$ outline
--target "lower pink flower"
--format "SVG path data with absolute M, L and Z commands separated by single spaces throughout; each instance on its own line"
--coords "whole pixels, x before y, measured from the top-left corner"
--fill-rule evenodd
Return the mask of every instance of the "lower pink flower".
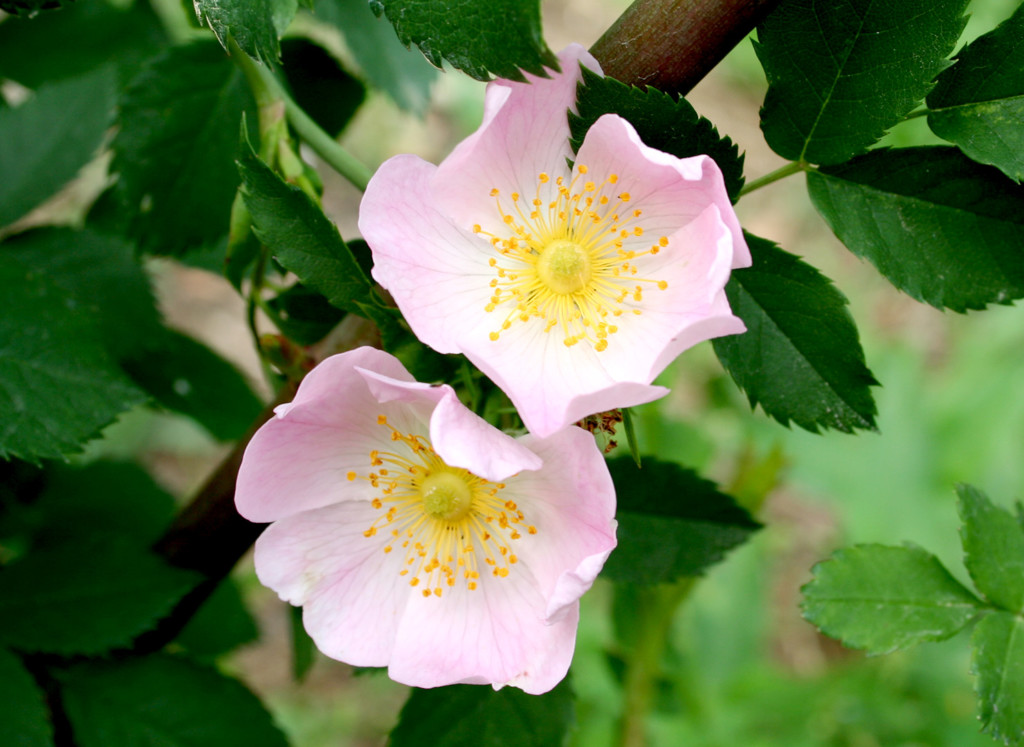
M 236 503 L 240 514 L 255 522 L 273 522 L 256 543 L 255 566 L 260 580 L 287 601 L 304 607 L 304 624 L 321 652 L 356 666 L 387 666 L 392 679 L 421 688 L 460 683 L 512 685 L 534 694 L 548 691 L 566 675 L 573 653 L 581 595 L 590 587 L 615 543 L 614 490 L 606 465 L 591 435 L 573 426 L 545 438 L 507 436 L 462 406 L 451 387 L 417 383 L 394 357 L 368 347 L 328 358 L 305 378 L 293 402 L 279 407 L 275 418 L 262 427 L 247 447 L 238 476 Z

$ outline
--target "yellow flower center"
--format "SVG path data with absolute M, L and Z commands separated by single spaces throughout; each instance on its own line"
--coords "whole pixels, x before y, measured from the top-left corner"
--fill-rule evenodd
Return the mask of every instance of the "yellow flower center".
M 527 203 L 518 192 L 511 193 L 511 210 L 505 210 L 499 190 L 493 189 L 491 194 L 507 231 L 500 235 L 484 231 L 479 224 L 473 227 L 475 233 L 488 237 L 497 254 L 488 261 L 498 275 L 489 282 L 493 293 L 484 309 L 490 313 L 502 308 L 506 315 L 489 338 L 496 340 L 515 323 L 541 319 L 545 333 L 557 328 L 568 347 L 585 340 L 600 352 L 608 347 L 608 336 L 619 330 L 613 320 L 624 313 L 641 314 L 645 286 L 666 290 L 667 281 L 637 276 L 636 257 L 658 254 L 669 242 L 665 235 L 646 248 L 624 248 L 627 240 L 633 247 L 645 231 L 638 221 L 643 211 L 629 208 L 630 193 L 614 191 L 619 177 L 612 173 L 600 184 L 586 178 L 588 168 L 577 164 L 568 184 L 559 176 L 552 187 L 547 173 L 539 174 L 534 197 Z M 552 200 L 541 198 L 553 190 Z
M 365 476 L 350 470 L 347 480 L 365 479 L 382 492 L 372 500 L 372 506 L 381 512 L 364 534 L 368 539 L 385 530 L 391 536 L 382 551 L 391 554 L 397 547 L 405 551 L 405 561 L 399 575 L 408 576 L 411 587 L 422 586 L 422 596 L 442 596 L 444 588 L 454 586 L 461 580 L 470 591 L 476 589 L 482 569 L 499 578 L 508 576 L 510 568 L 519 561 L 510 546 L 524 534 L 536 535 L 536 527 L 526 524 L 524 515 L 514 501 L 502 499 L 499 494 L 507 486 L 483 479 L 464 469 L 449 466 L 433 450 L 428 440 L 421 436 L 402 433 L 388 424 L 386 416 L 380 415 L 377 422 L 391 431 L 391 439 L 397 444 L 395 452 L 375 450 L 368 452 L 371 469 Z

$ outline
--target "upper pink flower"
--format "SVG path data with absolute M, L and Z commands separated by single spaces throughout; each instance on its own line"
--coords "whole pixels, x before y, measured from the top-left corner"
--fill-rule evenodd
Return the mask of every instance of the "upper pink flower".
M 492 427 L 461 405 L 451 387 L 417 383 L 394 357 L 374 349 L 362 348 L 326 359 L 304 379 L 292 403 L 279 407 L 275 417 L 257 432 L 245 451 L 237 482 L 236 505 L 241 515 L 255 522 L 273 522 L 255 544 L 255 567 L 260 581 L 291 603 L 304 606 L 304 627 L 324 654 L 357 666 L 388 666 L 391 678 L 418 688 L 463 683 L 513 685 L 533 694 L 548 691 L 565 676 L 572 658 L 581 595 L 589 588 L 615 544 L 614 491 L 605 462 L 590 433 L 571 427 L 543 440 L 529 435 L 515 439 Z
M 592 413 L 649 402 L 667 391 L 650 383 L 680 352 L 704 339 L 745 331 L 743 323 L 732 314 L 723 290 L 732 268 L 750 265 L 750 257 L 717 165 L 707 155 L 681 159 L 645 146 L 630 123 L 616 115 L 604 115 L 591 127 L 575 157 L 570 149 L 567 110 L 574 106 L 580 63 L 599 72 L 598 63 L 580 46 L 571 46 L 559 56 L 562 73 L 521 83 L 498 79 L 487 86 L 483 124 L 436 167 L 412 155 L 399 155 L 384 163 L 371 181 L 361 204 L 359 226 L 374 255 L 373 277 L 391 293 L 415 334 L 426 344 L 443 353 L 463 353 L 507 393 L 530 431 L 543 437 Z

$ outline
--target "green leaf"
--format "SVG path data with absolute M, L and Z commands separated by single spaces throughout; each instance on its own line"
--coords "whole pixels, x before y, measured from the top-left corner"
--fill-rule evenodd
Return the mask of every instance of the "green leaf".
M 32 18 L 42 10 L 54 10 L 59 9 L 76 0 L 0 0 L 0 10 L 15 15 L 22 15 Z
M 303 621 L 303 612 L 302 607 L 288 606 L 291 648 L 292 677 L 295 682 L 302 682 L 315 662 L 316 652 L 316 645 L 306 630 Z
M 112 170 L 120 174 L 119 191 L 127 215 L 131 216 L 131 233 L 138 237 L 142 249 L 156 253 L 179 254 L 213 243 L 227 233 L 230 210 L 239 181 L 232 159 L 237 149 L 237 133 L 243 112 L 248 112 L 247 122 L 256 122 L 252 99 L 242 74 L 214 43 L 199 43 L 175 48 L 155 58 L 135 78 L 121 101 L 120 127 L 112 145 L 115 154 Z
M 0 253 L 0 291 L 4 299 L 4 312 L 0 317 L 0 458 L 18 457 L 29 460 L 60 457 L 78 451 L 80 446 L 121 413 L 142 401 L 145 397 L 110 361 L 101 343 L 98 323 L 88 309 L 79 307 L 74 299 L 29 267 L 4 253 Z
M 699 576 L 709 566 L 720 561 L 728 551 L 743 543 L 761 526 L 730 497 L 718 491 L 714 483 L 700 478 L 694 471 L 646 455 L 639 470 L 631 458 L 613 459 L 608 463 L 617 493 L 618 544 L 606 563 L 602 573 L 610 580 L 640 584 L 664 583 L 686 576 Z
M 243 51 L 254 58 L 270 64 L 280 58 L 279 37 L 289 25 L 297 10 L 297 0 L 195 0 L 194 5 L 199 22 L 212 29 L 219 42 L 226 48 L 228 36 L 232 37 Z
M 752 408 L 760 403 L 765 412 L 786 426 L 791 421 L 813 433 L 828 427 L 849 433 L 857 429 L 875 429 L 876 407 L 869 387 L 878 384 L 866 366 L 856 326 L 847 309 L 847 300 L 822 273 L 769 241 L 749 234 L 745 235 L 753 257 L 752 267 L 733 271 L 726 290 L 732 311 L 744 321 L 748 332 L 714 339 L 715 352 L 740 388 L 746 392 Z
M 35 89 L 47 83 L 79 76 L 84 72 L 112 63 L 116 66 L 122 80 L 137 70 L 140 63 L 168 41 L 161 25 L 148 2 L 135 2 L 128 4 L 107 0 L 90 0 L 75 3 L 59 13 L 44 14 L 32 19 L 16 17 L 7 18 L 0 26 L 0 78 L 9 78 L 28 88 Z M 88 28 L 88 34 L 82 34 L 83 28 Z
M 959 512 L 963 523 L 961 534 L 964 550 L 964 563 L 976 587 L 984 596 L 995 604 L 1011 612 L 1020 613 L 1024 607 L 1024 529 L 1012 513 L 993 504 L 983 492 L 969 485 L 962 484 L 957 486 Z
M 736 145 L 727 137 L 722 137 L 711 122 L 699 116 L 690 104 L 682 97 L 677 98 L 651 87 L 642 90 L 634 86 L 628 86 L 612 78 L 602 76 L 583 66 L 583 78 L 578 90 L 577 103 L 578 114 L 569 114 L 573 150 L 578 150 L 587 131 L 603 114 L 613 113 L 622 116 L 634 126 L 645 145 L 681 158 L 705 154 L 715 160 L 722 172 L 730 199 L 735 202 L 744 183 L 743 170 L 743 156 Z
M 887 653 L 926 641 L 943 640 L 957 634 L 980 610 L 980 603 L 970 592 L 951 576 L 934 555 L 914 546 L 895 547 L 871 544 L 839 549 L 830 559 L 816 565 L 813 570 L 814 578 L 802 588 L 804 596 L 802 606 L 804 617 L 826 634 L 853 648 L 864 649 L 873 654 Z
M 854 253 L 871 261 L 896 287 L 918 300 L 959 311 L 984 308 L 989 303 L 1005 303 L 1024 296 L 1024 247 L 1020 240 L 1024 218 L 1024 189 L 991 167 L 975 164 L 953 147 L 940 146 L 876 151 L 839 166 L 808 173 L 808 187 L 812 202 L 842 242 Z
M 84 663 L 58 675 L 62 685 L 62 697 L 78 747 L 223 747 L 235 745 L 250 747 L 287 747 L 285 738 L 257 698 L 238 681 L 224 676 L 212 668 L 167 655 L 156 654 L 147 657 L 117 661 Z
M 927 97 L 928 123 L 934 133 L 955 144 L 973 160 L 996 166 L 1016 181 L 1024 180 L 1024 5 L 998 28 L 974 41 L 958 54 L 955 64 L 938 77 L 935 87 Z
M 440 69 L 444 60 L 478 80 L 488 80 L 488 73 L 512 80 L 524 80 L 522 70 L 538 75 L 545 75 L 544 66 L 557 69 L 557 59 L 542 39 L 540 5 L 539 0 L 370 0 L 370 6 L 376 15 L 383 13 L 395 28 L 398 37 L 404 45 L 416 44 L 431 63 Z
M 64 228 L 32 230 L 5 242 L 3 251 L 43 274 L 68 293 L 77 306 L 95 311 L 106 348 L 117 359 L 148 343 L 162 328 L 148 276 L 137 258 L 134 246 L 122 238 L 88 229 L 78 231 Z
M 127 539 L 101 535 L 50 547 L 38 547 L 4 569 L 0 577 L 0 641 L 23 651 L 67 655 L 100 653 L 129 645 L 136 636 L 147 630 L 171 609 L 178 599 L 193 587 L 198 579 L 196 574 L 169 566 L 161 559 Z
M 268 302 L 269 307 L 276 313 L 274 321 L 284 335 L 300 345 L 312 345 L 324 338 L 341 320 L 344 314 L 341 310 L 331 305 L 324 296 L 300 284 L 295 284 Z
M 115 70 L 107 66 L 77 77 L 40 87 L 33 97 L 16 108 L 0 108 L 0 162 L 4 176 L 0 181 L 0 227 L 13 222 L 50 197 L 74 177 L 96 154 L 112 118 L 115 104 Z
M 339 135 L 367 96 L 365 87 L 342 68 L 335 58 L 317 44 L 303 38 L 293 38 L 282 41 L 282 68 L 294 100 L 323 129 L 333 137 Z
M 245 378 L 235 367 L 203 344 L 179 332 L 165 329 L 146 348 L 138 349 L 121 363 L 130 377 L 163 407 L 190 417 L 205 428 L 215 438 L 222 441 L 233 441 L 243 436 L 263 409 L 263 404 L 253 392 Z
M 400 714 L 398 723 L 390 736 L 389 747 L 546 747 L 556 747 L 565 744 L 568 731 L 575 718 L 571 686 L 565 680 L 544 695 L 531 695 L 511 686 L 498 690 L 477 685 L 459 685 L 429 689 L 414 689 Z
M 239 647 L 257 640 L 258 632 L 255 621 L 247 609 L 237 584 L 229 578 L 220 583 L 175 639 L 175 643 L 182 646 L 192 655 L 203 660 L 211 660 L 230 652 Z
M 979 698 L 980 716 L 984 731 L 1005 744 L 1020 744 L 1024 733 L 1024 621 L 1018 616 L 1005 612 L 996 612 L 987 615 L 979 621 L 972 635 L 972 672 L 976 677 L 975 688 Z
M 931 87 L 933 77 L 947 66 L 947 58 L 964 27 L 966 0 L 904 0 L 895 3 L 872 0 L 844 0 L 840 2 L 819 2 L 815 0 L 784 0 L 758 28 L 757 52 L 770 85 L 761 112 L 761 126 L 769 145 L 776 153 L 790 160 L 821 164 L 838 164 L 867 149 L 920 102 Z
M 43 693 L 31 675 L 24 667 L 19 658 L 6 649 L 0 648 L 0 744 L 22 747 L 52 747 L 54 743 L 51 727 Z
M 384 19 L 376 18 L 365 0 L 317 0 L 315 11 L 318 17 L 339 29 L 345 38 L 345 42 L 370 85 L 388 94 L 400 108 L 423 115 L 429 102 L 430 87 L 439 72 L 417 52 L 408 48 L 399 41 L 391 25 Z

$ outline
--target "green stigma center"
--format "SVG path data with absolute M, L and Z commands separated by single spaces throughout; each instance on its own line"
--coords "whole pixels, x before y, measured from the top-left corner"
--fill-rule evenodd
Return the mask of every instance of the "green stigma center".
M 423 480 L 419 486 L 423 509 L 429 515 L 436 519 L 447 521 L 457 521 L 468 513 L 472 504 L 473 492 L 465 480 L 459 476 L 450 472 L 441 471 L 432 473 Z
M 585 287 L 591 280 L 593 273 L 590 254 L 582 245 L 572 241 L 561 239 L 549 242 L 542 250 L 536 264 L 536 269 L 540 280 L 553 292 L 559 294 L 571 294 Z

